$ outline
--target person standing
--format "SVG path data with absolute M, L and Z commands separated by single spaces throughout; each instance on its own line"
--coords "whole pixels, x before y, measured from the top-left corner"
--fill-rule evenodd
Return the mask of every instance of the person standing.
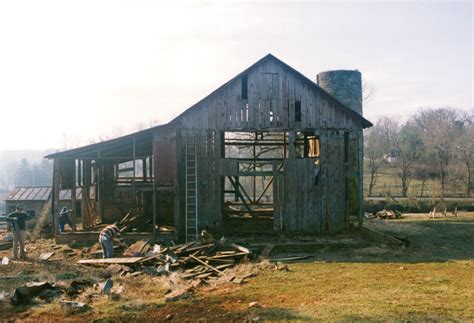
M 69 211 L 67 207 L 63 207 L 60 212 L 59 215 L 58 219 L 59 225 L 59 232 L 62 233 L 64 232 L 65 226 L 67 224 L 69 225 L 71 229 L 73 229 L 73 225 L 70 218 Z
M 118 227 L 117 223 L 113 223 L 115 224 L 108 225 L 100 232 L 99 237 L 99 244 L 101 245 L 103 253 L 103 258 L 113 258 L 114 254 L 113 238 L 115 237 L 119 238 L 121 245 L 126 246 L 121 236 L 121 232 L 119 227 Z
M 12 212 L 13 213 L 8 214 L 7 218 L 11 223 L 12 232 L 13 236 L 13 258 L 18 260 L 18 247 L 20 251 L 20 258 L 22 259 L 26 258 L 25 245 L 25 229 L 27 220 L 32 219 L 29 215 L 23 212 L 23 207 L 19 205 L 16 207 L 16 211 Z

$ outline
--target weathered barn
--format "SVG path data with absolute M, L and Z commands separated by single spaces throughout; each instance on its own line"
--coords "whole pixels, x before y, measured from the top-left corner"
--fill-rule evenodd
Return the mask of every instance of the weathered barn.
M 315 83 L 274 56 L 269 54 L 195 104 L 169 123 L 111 140 L 49 155 L 47 158 L 54 159 L 54 172 L 55 202 L 59 189 L 83 189 L 82 209 L 84 228 L 96 218 L 106 223 L 118 220 L 129 210 L 145 216 L 149 221 L 148 231 L 158 234 L 160 225 L 173 225 L 180 237 L 191 239 L 203 228 L 220 229 L 232 218 L 267 218 L 275 230 L 313 232 L 337 232 L 346 229 L 352 219 L 362 221 L 363 206 L 362 193 L 362 130 L 372 124 L 362 116 L 361 74 L 357 71 L 333 71 L 320 73 Z

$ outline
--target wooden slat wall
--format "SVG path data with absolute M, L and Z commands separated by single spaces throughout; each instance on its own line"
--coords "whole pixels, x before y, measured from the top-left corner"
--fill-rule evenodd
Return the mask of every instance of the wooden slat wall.
M 173 186 L 175 182 L 176 178 L 176 138 L 174 133 L 171 133 L 167 136 L 155 136 L 153 144 L 154 166 L 154 180 L 156 186 Z
M 278 229 L 321 232 L 326 230 L 334 232 L 347 227 L 345 195 L 344 131 L 351 131 L 352 135 L 360 136 L 361 123 L 339 108 L 308 83 L 280 64 L 272 60 L 268 60 L 247 72 L 248 84 L 248 99 L 241 99 L 241 79 L 236 79 L 183 115 L 178 121 L 179 135 L 177 152 L 179 193 L 180 200 L 184 202 L 184 142 L 191 137 L 195 139 L 198 146 L 199 211 L 201 228 L 221 226 L 221 197 L 222 187 L 220 174 L 237 175 L 234 163 L 221 157 L 221 133 L 225 131 L 290 131 L 289 159 L 285 160 L 283 175 L 278 175 L 273 185 L 275 197 L 275 215 L 274 226 Z M 321 151 L 320 166 L 315 166 L 313 159 L 296 159 L 294 149 L 295 131 L 314 130 L 321 137 Z M 301 101 L 301 121 L 295 121 L 295 101 Z M 315 185 L 314 171 L 316 167 L 320 168 L 319 183 Z M 182 202 L 176 217 L 184 218 L 184 206 Z

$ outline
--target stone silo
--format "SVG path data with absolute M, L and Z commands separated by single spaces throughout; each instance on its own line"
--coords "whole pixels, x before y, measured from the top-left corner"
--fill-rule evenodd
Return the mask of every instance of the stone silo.
M 356 70 L 336 70 L 330 71 L 322 72 L 317 75 L 317 84 L 349 108 L 362 115 L 362 86 L 361 73 Z

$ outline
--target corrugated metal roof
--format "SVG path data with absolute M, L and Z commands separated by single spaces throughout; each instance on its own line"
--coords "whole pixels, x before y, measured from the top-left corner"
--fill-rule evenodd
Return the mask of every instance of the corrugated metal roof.
M 52 187 L 17 187 L 6 196 L 5 201 L 46 201 L 49 197 L 51 193 Z M 71 190 L 60 190 L 59 200 L 71 200 Z M 78 200 L 82 199 L 82 188 L 76 188 L 76 199 Z

